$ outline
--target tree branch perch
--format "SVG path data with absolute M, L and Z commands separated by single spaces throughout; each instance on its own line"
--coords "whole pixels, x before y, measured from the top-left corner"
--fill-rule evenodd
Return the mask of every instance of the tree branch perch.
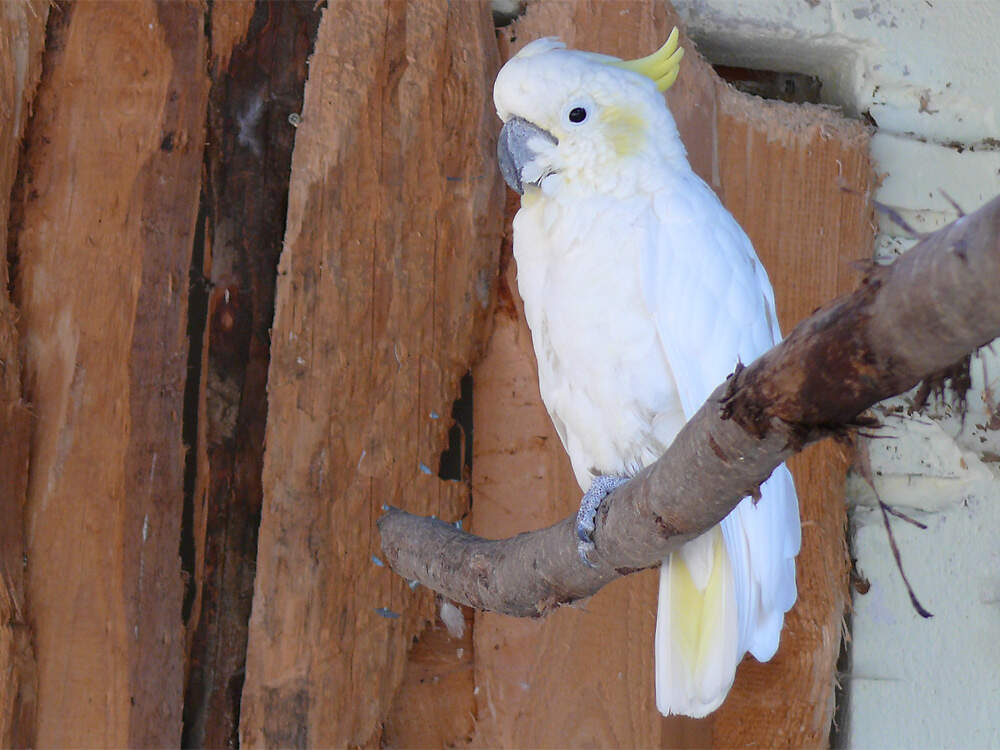
M 541 616 L 556 607 L 591 595 L 616 578 L 657 564 L 672 550 L 718 523 L 746 496 L 754 493 L 775 467 L 807 444 L 850 427 L 861 412 L 877 402 L 904 391 L 949 366 L 1000 335 L 1000 200 L 999 196 L 975 212 L 930 235 L 889 266 L 874 268 L 855 292 L 830 303 L 799 324 L 783 342 L 724 382 L 686 425 L 663 456 L 606 499 L 597 513 L 595 568 L 587 568 L 577 556 L 573 516 L 547 528 L 496 541 L 476 537 L 443 522 L 392 509 L 378 521 L 385 557 L 395 571 L 463 604 L 516 616 Z

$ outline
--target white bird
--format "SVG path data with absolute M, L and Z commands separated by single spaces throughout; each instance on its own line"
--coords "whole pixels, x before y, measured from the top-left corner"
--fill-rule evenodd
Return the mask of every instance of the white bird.
M 537 359 L 541 395 L 584 492 L 578 526 L 584 556 L 592 548 L 593 514 L 603 496 L 666 450 L 681 428 L 739 362 L 749 363 L 780 340 L 772 288 L 747 236 L 707 184 L 694 173 L 662 93 L 675 81 L 681 54 L 675 29 L 662 49 L 643 60 L 623 62 L 611 57 L 567 49 L 556 38 L 539 39 L 527 45 L 499 71 L 493 99 L 503 126 L 497 151 L 504 178 L 523 197 L 513 225 L 519 287 Z M 763 662 L 775 654 L 784 618 L 796 599 L 795 558 L 801 544 L 798 506 L 791 475 L 782 464 L 762 486 L 759 503 L 746 497 L 721 523 L 662 561 L 655 642 L 656 704 L 662 713 L 702 717 L 721 705 L 732 684 L 737 664 L 748 651 Z

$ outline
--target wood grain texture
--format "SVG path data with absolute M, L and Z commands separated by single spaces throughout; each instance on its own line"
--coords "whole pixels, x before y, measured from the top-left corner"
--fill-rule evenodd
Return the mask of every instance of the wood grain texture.
M 17 332 L 17 315 L 8 293 L 8 265 L 5 257 L 0 263 L 0 747 L 27 747 L 34 744 L 34 722 L 36 687 L 36 667 L 27 619 L 24 570 L 24 520 L 32 414 L 21 398 L 21 366 Z M 0 4 L 0 238 L 7 239 L 11 196 L 17 171 L 22 139 L 40 75 L 48 7 L 47 3 L 19 0 Z
M 650 747 L 824 745 L 833 708 L 833 683 L 846 590 L 843 485 L 848 457 L 834 446 L 818 446 L 792 462 L 802 508 L 804 550 L 797 563 L 801 598 L 788 619 L 779 655 L 763 666 L 748 658 L 738 671 L 736 685 L 722 710 L 702 721 L 658 717 L 653 696 L 652 640 L 658 574 L 648 571 L 608 586 L 581 608 L 561 611 L 539 623 L 477 613 L 475 640 L 479 746 L 617 745 Z M 687 51 L 680 77 L 667 97 L 696 171 L 711 184 L 748 232 L 772 278 L 784 329 L 854 283 L 848 261 L 871 255 L 873 236 L 867 197 L 871 181 L 865 130 L 823 109 L 763 102 L 730 89 L 684 38 Z M 576 510 L 580 497 L 570 467 L 538 396 L 534 359 L 512 272 L 507 271 L 486 358 L 475 370 L 474 533 L 497 538 L 552 523 Z M 637 57 L 658 47 L 676 19 L 656 2 L 553 2 L 533 4 L 511 28 L 511 53 L 539 36 L 558 35 L 571 46 L 625 57 Z
M 474 616 L 471 609 L 463 608 L 467 623 L 461 638 L 452 636 L 440 620 L 425 628 L 416 641 L 408 656 L 404 676 L 385 721 L 381 741 L 382 748 L 441 748 L 465 746 L 471 741 L 476 721 L 473 633 Z
M 223 0 L 225 1 L 212 3 L 210 15 L 210 47 L 211 73 L 215 76 L 228 67 L 230 58 L 234 50 L 245 38 L 250 26 L 251 20 L 259 3 L 254 0 Z
M 247 746 L 339 746 L 378 743 L 379 726 L 400 683 L 412 638 L 432 615 L 434 600 L 371 561 L 379 546 L 374 524 L 385 502 L 454 520 L 467 509 L 468 486 L 434 477 L 440 453 L 446 446 L 451 404 L 482 338 L 495 271 L 502 216 L 502 185 L 497 175 L 490 89 L 499 62 L 487 3 L 394 2 L 349 3 L 324 12 L 310 68 L 293 158 L 287 229 L 281 260 L 272 341 L 263 509 L 240 734 Z
M 46 25 L 49 7 L 45 0 L 13 0 L 0 4 L 0 236 L 6 244 L 10 232 L 11 202 L 21 153 L 22 141 L 31 112 L 37 85 L 41 75 Z M 21 393 L 21 364 L 18 349 L 17 314 L 8 292 L 10 280 L 6 254 L 0 265 L 0 401 L 19 401 Z M 10 571 L 11 580 L 21 581 L 21 566 L 17 565 L 17 572 Z M 9 525 L 20 530 L 21 523 L 11 516 Z M 6 544 L 0 550 L 0 554 L 10 549 Z M 6 509 L 9 502 L 4 502 L 0 508 Z M 14 534 L 6 540 L 13 543 Z
M 718 152 L 722 166 L 719 194 L 749 235 L 773 282 L 782 329 L 787 331 L 822 304 L 854 288 L 860 279 L 851 262 L 872 257 L 874 228 L 870 195 L 873 173 L 868 154 L 869 133 L 863 125 L 816 106 L 759 100 L 739 93 L 719 82 Z M 779 651 L 771 662 L 762 665 L 749 657 L 740 667 L 733 690 L 715 717 L 715 742 L 717 746 L 751 745 L 781 747 L 826 747 L 834 710 L 835 674 L 847 597 L 849 562 L 846 546 L 845 475 L 853 456 L 844 446 L 829 441 L 807 449 L 789 462 L 799 493 L 803 540 L 797 564 L 798 602 L 787 617 Z
M 320 15 L 312 0 L 293 2 L 259 3 L 240 36 L 246 38 L 224 56 L 225 66 L 212 69 L 203 207 L 206 222 L 203 245 L 196 250 L 205 282 L 192 289 L 192 315 L 202 315 L 205 327 L 200 388 L 202 392 L 191 517 L 194 560 L 185 560 L 193 569 L 192 605 L 188 622 L 188 671 L 185 694 L 183 746 L 188 747 L 236 747 L 262 498 L 261 474 L 267 413 L 267 378 L 277 270 L 287 211 L 287 195 L 295 130 L 288 115 L 300 112 L 307 65 Z M 231 13 L 229 2 L 212 5 L 212 29 L 216 26 L 215 12 Z
M 207 90 L 203 7 L 200 2 L 97 2 L 60 6 L 49 33 L 43 77 L 27 141 L 15 244 L 18 275 L 14 285 L 24 356 L 24 389 L 34 411 L 26 516 L 28 605 L 38 659 L 37 745 L 45 746 L 165 746 L 179 743 L 183 666 L 180 567 L 178 557 L 184 452 L 180 424 L 186 356 L 185 323 L 190 255 L 198 198 Z
M 26 603 L 24 573 L 24 506 L 26 495 L 31 424 L 31 413 L 20 400 L 4 398 L 0 400 L 0 546 L 0 637 L 0 747 L 34 747 L 37 682 L 37 672 Z M 0 355 L 6 363 L 16 361 L 17 351 L 3 351 Z

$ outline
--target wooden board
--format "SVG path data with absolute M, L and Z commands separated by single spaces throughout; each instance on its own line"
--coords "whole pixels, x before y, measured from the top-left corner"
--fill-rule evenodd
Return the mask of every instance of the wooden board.
M 34 723 L 36 680 L 35 661 L 28 624 L 24 574 L 24 514 L 32 417 L 30 411 L 21 398 L 21 365 L 16 325 L 18 317 L 8 294 L 8 265 L 5 257 L 0 264 L 0 747 L 27 747 L 34 744 Z M 40 75 L 48 6 L 43 2 L 7 2 L 0 4 L 0 238 L 7 238 L 11 195 L 17 171 L 22 139 Z
M 756 746 L 825 744 L 832 711 L 832 689 L 846 585 L 843 486 L 846 458 L 826 445 L 792 463 L 802 504 L 804 550 L 799 559 L 800 600 L 789 619 L 778 656 L 767 666 L 745 661 L 725 707 L 704 721 L 658 717 L 653 697 L 652 642 L 658 574 L 647 571 L 608 587 L 579 608 L 561 611 L 541 622 L 525 622 L 488 614 L 477 615 L 475 633 L 478 728 L 476 743 L 483 746 Z M 668 98 L 695 169 L 710 182 L 747 230 L 772 276 L 784 328 L 851 285 L 848 261 L 871 255 L 873 237 L 866 197 L 870 182 L 866 131 L 819 108 L 769 104 L 737 93 L 721 81 L 685 39 L 687 51 L 680 78 Z M 505 536 L 553 522 L 577 509 L 580 493 L 538 395 L 529 334 L 521 316 L 512 272 L 507 274 L 486 359 L 475 370 L 474 532 L 487 536 Z M 674 22 L 658 2 L 535 3 L 510 30 L 513 52 L 538 36 L 558 35 L 571 46 L 631 58 L 656 49 Z
M 466 511 L 468 487 L 435 476 L 447 435 L 452 400 L 480 342 L 494 278 L 502 217 L 502 184 L 494 168 L 495 146 L 489 91 L 499 61 L 486 2 L 432 3 L 412 1 L 348 3 L 323 13 L 309 74 L 293 158 L 286 237 L 281 259 L 272 342 L 262 516 L 240 735 L 247 746 L 345 746 L 377 742 L 380 724 L 401 681 L 410 640 L 433 614 L 434 598 L 371 562 L 380 547 L 375 523 L 384 502 L 454 520 Z
M 721 168 L 720 195 L 748 233 L 772 279 L 783 331 L 813 312 L 820 304 L 852 289 L 860 278 L 852 263 L 872 256 L 874 241 L 872 206 L 868 201 L 874 176 L 868 154 L 869 133 L 861 123 L 842 119 L 832 112 L 815 106 L 756 100 L 727 88 L 719 95 L 718 152 Z M 798 602 L 787 618 L 779 651 L 772 661 L 762 665 L 750 657 L 741 665 L 733 691 L 715 717 L 715 745 L 720 746 L 826 747 L 833 715 L 836 662 L 840 648 L 849 570 L 846 537 L 845 475 L 852 456 L 844 446 L 829 441 L 812 446 L 789 462 L 799 492 L 803 547 L 797 562 Z
M 578 607 L 561 610 L 543 621 L 515 620 L 488 613 L 477 615 L 475 631 L 478 725 L 475 745 L 486 747 L 553 746 L 707 746 L 711 741 L 711 725 L 682 718 L 663 719 L 656 710 L 653 686 L 652 651 L 658 571 L 646 571 L 611 585 Z M 577 510 L 580 493 L 567 458 L 539 397 L 533 351 L 516 286 L 513 258 L 503 277 L 493 336 L 485 359 L 475 370 L 474 532 L 492 537 L 505 536 L 551 523 Z M 511 27 L 511 55 L 534 38 L 557 34 L 570 46 L 631 57 L 656 48 L 672 26 L 661 4 L 651 3 L 555 3 L 530 6 L 528 13 Z
M 180 741 L 183 652 L 180 567 L 178 557 L 184 452 L 181 440 L 181 410 L 187 348 L 185 334 L 188 276 L 202 156 L 207 83 L 203 8 L 200 2 L 92 2 L 61 6 L 52 13 L 42 81 L 27 138 L 13 240 L 18 274 L 14 284 L 24 356 L 24 390 L 34 412 L 26 517 L 28 606 L 38 662 L 37 744 L 41 746 L 169 746 Z

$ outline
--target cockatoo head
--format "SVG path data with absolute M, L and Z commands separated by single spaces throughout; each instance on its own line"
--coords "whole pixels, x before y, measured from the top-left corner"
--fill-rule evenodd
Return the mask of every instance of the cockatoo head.
M 676 79 L 683 50 L 678 47 L 676 27 L 660 50 L 641 60 L 623 61 L 613 57 L 568 49 L 555 38 L 541 38 L 527 45 L 501 68 L 494 85 L 494 100 L 499 117 L 504 121 L 498 144 L 499 165 L 509 187 L 522 194 L 534 186 L 549 194 L 569 185 L 588 191 L 610 191 L 628 171 L 660 160 L 685 159 L 684 149 L 662 94 Z

